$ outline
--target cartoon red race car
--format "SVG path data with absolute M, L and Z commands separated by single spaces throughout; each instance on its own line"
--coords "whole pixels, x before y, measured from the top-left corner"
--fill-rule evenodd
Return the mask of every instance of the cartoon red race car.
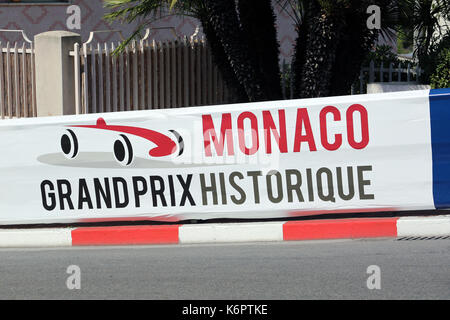
M 103 118 L 98 118 L 95 125 L 71 125 L 70 128 L 88 128 L 106 130 L 120 133 L 113 146 L 113 151 L 115 159 L 122 165 L 127 166 L 132 163 L 134 157 L 132 144 L 127 136 L 127 134 L 143 138 L 157 145 L 150 149 L 148 153 L 149 157 L 163 157 L 171 155 L 178 151 L 177 157 L 181 155 L 184 149 L 184 141 L 180 134 L 174 130 L 168 130 L 174 135 L 175 140 L 159 132 L 153 130 L 137 127 L 114 125 L 107 125 Z M 63 153 L 67 158 L 72 159 L 78 155 L 79 151 L 79 146 L 78 139 L 73 129 L 66 129 L 60 140 L 61 149 Z

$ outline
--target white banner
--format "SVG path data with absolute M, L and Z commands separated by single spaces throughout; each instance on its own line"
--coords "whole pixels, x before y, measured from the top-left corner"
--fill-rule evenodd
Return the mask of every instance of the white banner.
M 0 121 L 0 224 L 16 224 L 119 220 L 161 219 L 166 220 L 228 218 L 263 218 L 334 212 L 415 210 L 436 208 L 433 192 L 433 167 L 431 102 L 433 94 L 428 90 L 406 92 L 280 101 L 186 108 L 8 120 Z M 448 106 L 449 92 L 435 90 L 434 96 L 442 98 Z M 450 140 L 447 134 L 443 139 Z

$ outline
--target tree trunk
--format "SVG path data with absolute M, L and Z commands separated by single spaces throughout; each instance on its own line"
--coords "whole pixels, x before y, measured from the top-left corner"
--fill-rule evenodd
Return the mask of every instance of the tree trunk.
M 264 88 L 262 79 L 259 77 L 256 66 L 249 53 L 249 47 L 246 42 L 240 27 L 234 0 L 205 0 L 205 7 L 208 13 L 209 23 L 220 41 L 223 47 L 228 60 L 238 80 L 243 86 L 250 101 L 256 101 L 267 100 L 267 96 L 263 89 Z
M 305 65 L 309 27 L 310 22 L 318 10 L 318 7 L 311 1 L 307 2 L 305 5 L 305 13 L 302 18 L 301 25 L 296 25 L 297 37 L 295 41 L 293 58 L 291 66 L 291 86 L 293 86 L 293 92 L 294 98 L 302 98 L 302 76 Z
M 367 28 L 366 23 L 367 16 L 364 12 L 368 5 L 358 5 L 360 8 L 352 8 L 346 12 L 345 19 L 345 26 L 342 30 L 342 35 L 336 53 L 336 58 L 332 70 L 331 88 L 330 95 L 346 95 L 351 93 L 351 86 L 358 78 L 362 64 L 366 56 L 378 38 L 379 31 L 375 29 L 371 30 Z
M 301 78 L 300 89 L 300 93 L 301 97 L 306 98 L 330 96 L 331 88 L 332 70 L 335 60 L 342 24 L 336 16 L 325 13 L 324 10 L 320 10 L 319 14 L 314 16 L 308 25 L 307 46 L 305 56 L 304 64 L 301 75 L 296 75 Z
M 213 62 L 215 63 L 221 73 L 223 79 L 231 93 L 230 96 L 234 99 L 230 102 L 236 103 L 243 102 L 248 102 L 248 97 L 243 86 L 239 82 L 228 60 L 223 47 L 220 41 L 216 35 L 209 22 L 207 18 L 203 16 L 199 18 L 205 35 L 207 40 L 207 43 L 210 48 L 212 55 Z
M 259 77 L 263 80 L 264 90 L 269 100 L 277 100 L 282 98 L 281 85 L 280 81 L 281 79 L 279 63 L 279 44 L 277 38 L 277 32 L 275 26 L 276 18 L 272 6 L 271 0 L 238 0 L 239 15 L 243 34 L 248 44 L 252 60 L 256 62 Z

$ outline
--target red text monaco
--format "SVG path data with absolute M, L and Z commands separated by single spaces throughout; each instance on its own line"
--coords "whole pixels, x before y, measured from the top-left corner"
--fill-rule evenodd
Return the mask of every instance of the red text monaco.
M 271 154 L 276 147 L 280 153 L 295 152 L 301 152 L 302 150 L 317 151 L 319 143 L 325 150 L 332 151 L 340 149 L 344 143 L 344 137 L 350 147 L 354 149 L 363 149 L 369 144 L 369 129 L 368 114 L 366 108 L 360 104 L 353 104 L 343 112 L 333 106 L 325 106 L 320 110 L 319 119 L 320 137 L 315 137 L 307 108 L 297 108 L 295 119 L 295 126 L 287 126 L 287 121 L 293 121 L 287 118 L 284 109 L 278 109 L 278 122 L 274 120 L 272 111 L 262 110 L 262 124 L 254 112 L 246 111 L 239 113 L 237 119 L 233 119 L 231 113 L 221 113 L 220 125 L 215 127 L 213 117 L 209 114 L 202 115 L 202 120 L 205 156 L 209 157 L 213 156 L 213 147 L 217 156 L 223 156 L 225 150 L 230 157 L 239 151 L 246 155 L 253 155 L 261 149 L 267 154 Z M 337 122 L 345 121 L 346 131 L 329 135 L 329 126 L 332 121 Z M 294 134 L 293 144 L 288 145 L 288 134 Z M 246 132 L 251 132 L 251 142 L 246 144 Z M 250 124 L 250 130 L 244 128 L 244 121 Z M 234 138 L 237 134 L 238 148 L 234 144 Z M 287 132 L 287 128 L 294 128 L 294 132 Z M 276 142 L 277 146 L 272 146 L 272 137 Z M 355 132 L 357 126 L 361 132 Z M 264 132 L 262 138 L 258 132 Z M 360 134 L 360 139 L 355 138 Z

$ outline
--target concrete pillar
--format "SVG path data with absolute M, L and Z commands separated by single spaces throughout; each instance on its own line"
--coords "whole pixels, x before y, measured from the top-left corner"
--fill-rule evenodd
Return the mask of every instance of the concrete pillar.
M 81 43 L 81 38 L 79 34 L 65 31 L 50 31 L 39 34 L 35 36 L 35 57 L 36 79 L 36 94 L 37 116 L 46 116 L 75 114 L 74 65 L 74 58 L 70 55 L 70 51 L 73 51 L 75 42 Z

